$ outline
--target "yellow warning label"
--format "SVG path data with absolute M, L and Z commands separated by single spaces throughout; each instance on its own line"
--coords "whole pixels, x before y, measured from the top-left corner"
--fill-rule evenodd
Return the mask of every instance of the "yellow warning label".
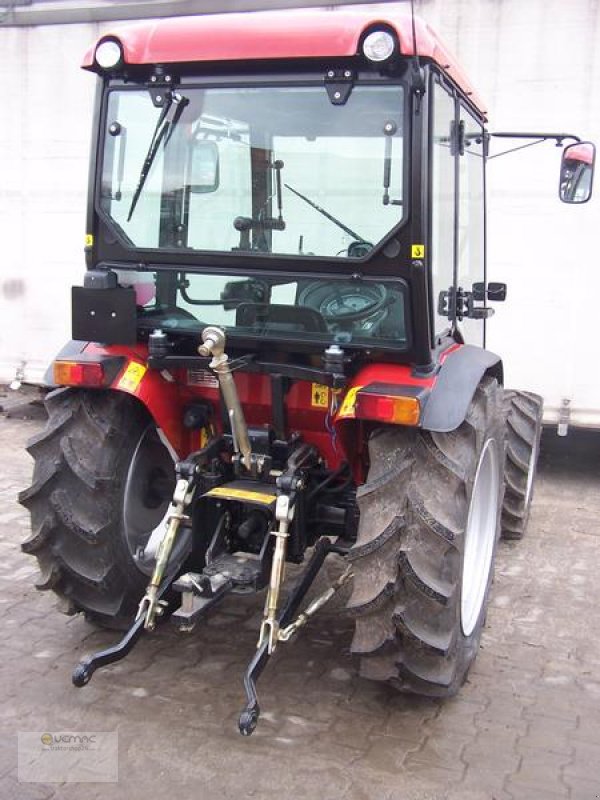
M 137 362 L 131 362 L 126 369 L 118 384 L 118 388 L 126 391 L 134 393 L 137 389 L 147 370 L 146 366 Z
M 88 247 L 92 247 L 94 243 L 94 238 L 92 234 L 86 234 L 85 239 L 85 246 Z
M 224 486 L 220 486 L 212 489 L 207 492 L 205 496 L 216 497 L 221 497 L 226 499 L 243 500 L 270 505 L 276 501 L 276 495 L 253 491 L 231 488 Z
M 354 416 L 356 401 L 356 394 L 364 387 L 358 386 L 350 389 L 347 393 L 338 414 L 338 419 L 346 417 L 350 417 Z
M 414 259 L 421 259 L 425 257 L 425 248 L 424 244 L 413 244 L 411 247 L 411 257 Z
M 312 383 L 311 402 L 311 406 L 319 408 L 327 408 L 329 404 L 329 388 L 328 386 L 316 383 Z
M 208 441 L 209 437 L 208 432 L 206 428 L 201 428 L 199 432 L 199 448 L 201 449 L 205 447 Z

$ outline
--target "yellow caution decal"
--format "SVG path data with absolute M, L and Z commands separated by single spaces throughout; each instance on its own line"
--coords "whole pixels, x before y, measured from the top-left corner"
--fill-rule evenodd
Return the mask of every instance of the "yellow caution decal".
M 221 498 L 259 503 L 270 505 L 276 501 L 276 495 L 260 492 L 242 489 L 230 488 L 226 486 L 219 486 L 208 491 L 204 496 L 209 497 L 217 497 Z
M 414 259 L 423 259 L 425 256 L 425 244 L 413 244 L 411 247 L 411 257 Z
M 91 234 L 86 234 L 85 239 L 85 246 L 86 248 L 90 248 L 93 246 L 94 242 L 94 236 Z
M 350 417 L 354 417 L 356 402 L 356 394 L 364 387 L 360 386 L 349 389 L 343 401 L 337 417 L 339 419 Z
M 128 365 L 125 371 L 117 384 L 117 388 L 128 392 L 135 393 L 139 385 L 147 370 L 146 366 L 137 362 L 132 361 Z

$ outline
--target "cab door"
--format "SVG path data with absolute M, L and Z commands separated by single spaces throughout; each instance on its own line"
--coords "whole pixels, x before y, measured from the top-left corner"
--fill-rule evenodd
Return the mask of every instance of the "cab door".
M 485 181 L 484 128 L 461 102 L 454 89 L 439 76 L 434 76 L 431 86 L 432 137 L 431 158 L 431 232 L 430 239 L 432 300 L 434 341 L 456 327 L 467 344 L 485 346 L 485 320 L 468 318 L 465 314 L 468 294 L 473 291 L 473 284 L 485 282 Z

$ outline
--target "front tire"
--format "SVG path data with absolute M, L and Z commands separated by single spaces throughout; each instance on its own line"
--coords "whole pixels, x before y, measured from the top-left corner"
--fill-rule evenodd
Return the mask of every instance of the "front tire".
M 49 394 L 45 401 L 49 417 L 46 429 L 31 440 L 27 449 L 35 460 L 32 486 L 20 494 L 19 500 L 31 513 L 32 534 L 22 544 L 23 551 L 37 557 L 40 573 L 36 583 L 37 589 L 54 591 L 59 597 L 59 608 L 69 615 L 81 611 L 105 627 L 124 628 L 131 622 L 148 580 L 149 566 L 138 558 L 153 529 L 164 519 L 175 482 L 173 460 L 159 438 L 154 424 L 141 404 L 134 398 L 118 392 L 88 391 L 61 388 Z
M 382 428 L 374 432 L 369 442 L 370 468 L 366 484 L 358 490 L 360 519 L 357 542 L 350 554 L 355 579 L 348 607 L 356 617 L 352 651 L 361 657 L 361 675 L 388 683 L 405 692 L 442 697 L 454 695 L 462 684 L 478 651 L 492 577 L 494 556 L 500 528 L 504 450 L 504 419 L 501 390 L 494 378 L 482 379 L 462 426 L 449 433 L 436 433 L 404 428 Z

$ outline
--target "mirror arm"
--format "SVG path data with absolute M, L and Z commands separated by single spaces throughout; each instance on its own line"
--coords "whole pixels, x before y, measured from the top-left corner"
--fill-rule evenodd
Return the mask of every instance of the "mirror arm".
M 572 134 L 564 133 L 552 133 L 512 132 L 491 132 L 487 136 L 497 138 L 526 139 L 535 140 L 522 145 L 517 146 L 487 157 L 489 160 L 539 144 L 545 141 L 554 141 L 557 147 L 562 147 L 565 140 L 571 140 L 577 143 L 581 141 L 580 137 Z

